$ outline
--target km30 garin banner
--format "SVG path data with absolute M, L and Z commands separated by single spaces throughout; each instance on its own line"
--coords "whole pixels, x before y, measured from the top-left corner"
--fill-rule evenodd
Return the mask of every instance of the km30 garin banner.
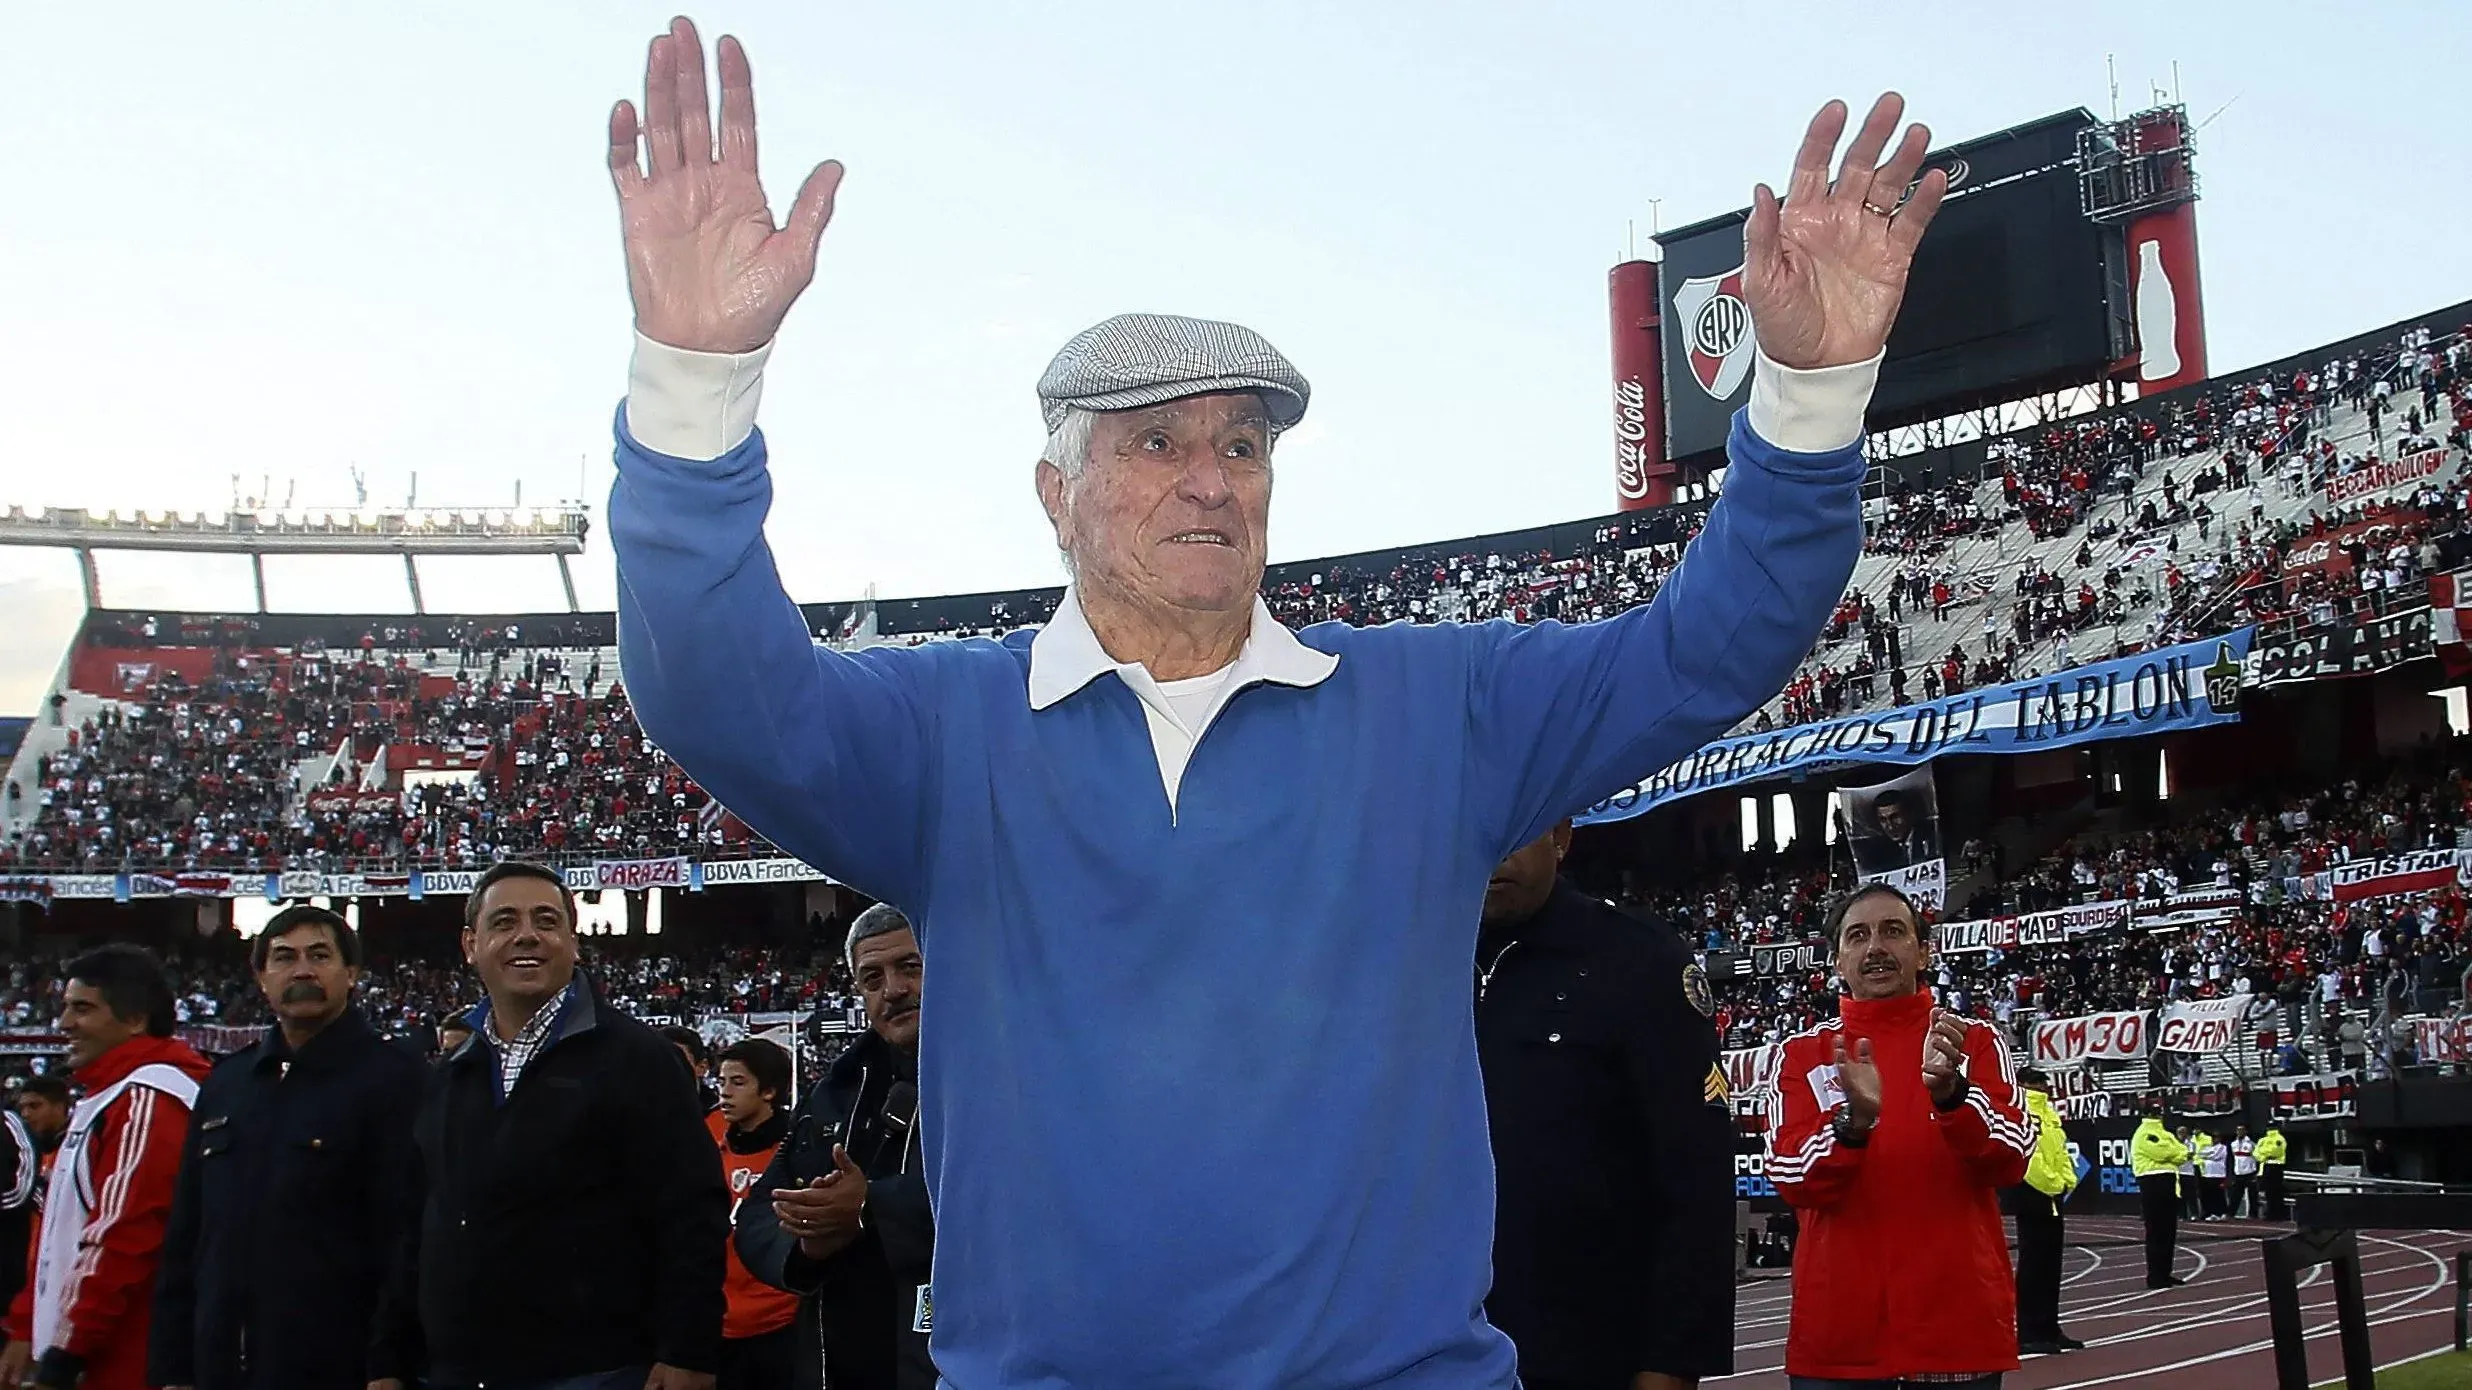
M 2026 753 L 2110 739 L 2135 737 L 2237 721 L 2242 669 L 2256 630 L 2247 627 L 2230 634 L 2078 668 L 2047 677 L 1969 691 L 1931 702 L 1714 742 L 1583 813 L 1580 824 L 1625 820 L 1671 800 L 1784 775 L 1858 764 L 1919 764 L 1949 754 Z

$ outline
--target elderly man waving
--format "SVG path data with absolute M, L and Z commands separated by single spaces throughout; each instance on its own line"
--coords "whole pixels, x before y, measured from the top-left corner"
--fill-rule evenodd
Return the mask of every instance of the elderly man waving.
M 651 45 L 643 112 L 620 102 L 609 131 L 638 336 L 611 505 L 625 676 L 645 729 L 699 781 L 774 842 L 910 914 L 938 982 L 919 1057 L 926 1172 L 938 1222 L 932 1352 L 947 1383 L 973 1390 L 1029 1385 L 1512 1386 L 1514 1351 L 1484 1320 L 1493 1191 L 1465 975 L 1494 865 L 1551 826 L 1716 735 L 1777 690 L 1827 619 L 1858 555 L 1861 418 L 1916 245 L 1946 186 L 1936 171 L 1915 184 L 1928 136 L 1911 127 L 1882 165 L 1902 104 L 1883 97 L 1828 176 L 1848 112 L 1833 101 L 1810 123 L 1785 199 L 1757 190 L 1744 279 L 1762 353 L 1721 503 L 1655 603 L 1600 624 L 1282 628 L 1260 601 L 1275 440 L 1307 409 L 1306 380 L 1257 334 L 1231 325 L 1145 315 L 1111 319 L 1072 340 L 1037 385 L 1048 434 L 1036 488 L 1075 580 L 1053 623 L 1002 638 L 843 654 L 813 647 L 762 535 L 771 484 L 755 414 L 766 348 L 811 274 L 842 171 L 819 165 L 776 229 L 757 177 L 750 73 L 738 44 L 722 39 L 717 141 L 698 36 L 682 19 Z

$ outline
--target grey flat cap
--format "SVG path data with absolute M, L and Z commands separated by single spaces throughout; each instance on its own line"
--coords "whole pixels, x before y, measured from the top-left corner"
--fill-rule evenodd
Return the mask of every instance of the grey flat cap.
M 1273 434 L 1298 423 L 1307 409 L 1309 382 L 1260 335 L 1241 325 L 1176 316 L 1138 313 L 1118 315 L 1076 335 L 1056 354 L 1036 386 L 1046 426 L 1054 431 L 1071 407 L 1096 412 L 1125 410 L 1208 393 L 1249 390 L 1259 392 L 1268 408 Z

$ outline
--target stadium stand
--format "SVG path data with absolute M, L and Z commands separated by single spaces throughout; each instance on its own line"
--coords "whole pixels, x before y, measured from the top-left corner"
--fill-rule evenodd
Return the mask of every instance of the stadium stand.
M 509 855 L 767 852 L 634 731 L 619 681 L 610 615 L 515 619 L 292 620 L 289 642 L 262 617 L 98 614 L 11 765 L 0 805 L 0 862 L 16 866 L 242 868 L 383 863 L 466 866 Z M 1746 725 L 1759 731 L 1910 702 L 2274 620 L 2363 611 L 2463 556 L 2461 481 L 2375 506 L 2327 504 L 2328 484 L 2445 438 L 2460 447 L 2472 414 L 2472 337 L 2420 327 L 2381 342 L 2220 380 L 2160 403 L 2050 422 L 1987 441 L 1971 475 L 1947 478 L 1882 468 L 1869 545 L 1834 621 L 1797 677 Z M 1697 527 L 1693 508 L 1670 508 L 1531 533 L 1274 567 L 1264 588 L 1275 613 L 1288 623 L 1596 619 L 1651 599 Z M 820 638 L 846 646 L 992 635 L 1049 616 L 1060 590 L 810 608 Z
M 611 616 L 453 617 L 95 613 L 45 707 L 23 732 L 0 804 L 0 872 L 455 870 L 515 855 L 562 861 L 689 854 L 708 860 L 777 853 L 710 799 L 636 729 L 619 676 Z M 1758 731 L 1906 703 L 2229 630 L 2332 621 L 2424 601 L 2425 580 L 2472 554 L 2461 478 L 2336 503 L 2344 480 L 2431 447 L 2465 448 L 2472 423 L 2472 325 L 2444 335 L 2419 326 L 2219 380 L 2161 401 L 2043 422 L 1990 439 L 1960 463 L 1884 459 L 1871 494 L 1869 542 L 1838 611 L 1799 675 L 1745 726 Z M 2240 895 L 2241 912 L 2177 933 L 2103 933 L 2048 946 L 1942 956 L 1939 984 L 1958 1007 L 2022 1031 L 2034 1019 L 2252 994 L 2258 1055 L 2210 1064 L 2251 1070 L 2410 1064 L 2393 1020 L 2459 1009 L 2472 949 L 2462 894 L 2343 907 L 2304 895 L 2301 884 L 2340 860 L 2457 843 L 2472 817 L 2472 747 L 2451 742 L 2329 786 L 2284 786 L 2158 824 L 2097 826 L 2027 856 L 1987 831 L 1951 848 L 1960 920 L 2112 898 L 2158 899 L 2211 884 Z M 1697 529 L 1699 509 L 1684 505 L 1517 534 L 1273 567 L 1264 595 L 1283 622 L 1588 621 L 1651 600 Z M 1809 943 L 1842 873 L 1810 843 L 1621 886 L 1629 907 L 1685 926 L 1710 951 Z M 632 1003 L 674 1017 L 849 1007 L 835 961 L 707 942 L 682 957 L 612 943 L 604 961 Z M 987 636 L 1048 617 L 1060 590 L 809 606 L 818 640 L 845 647 Z M 1729 1047 L 1756 1047 L 1834 1012 L 1823 950 L 1811 969 L 1718 982 L 1718 1025 Z M 453 961 L 412 955 L 372 960 L 369 1005 L 390 1026 L 441 1016 L 470 988 Z M 233 960 L 197 957 L 184 1010 L 197 1023 L 256 1022 L 254 995 Z M 0 1007 L 16 1025 L 47 1016 L 43 962 L 17 960 Z
M 2337 1061 L 2339 1028 L 2377 1014 L 2441 1013 L 2462 999 L 2472 950 L 2464 892 L 2452 887 L 2421 899 L 2344 904 L 2304 896 L 2304 881 L 2339 862 L 2461 844 L 2472 820 L 2472 740 L 2459 739 L 2337 785 L 2260 790 L 2242 805 L 2211 805 L 2169 824 L 2123 833 L 2101 830 L 2069 839 L 2037 862 L 1983 887 L 1951 917 L 1965 919 L 2037 911 L 2085 901 L 2157 900 L 2213 886 L 2235 890 L 2245 910 L 2171 934 L 2127 932 L 2085 935 L 2059 945 L 1940 956 L 1938 984 L 1955 1008 L 2020 1029 L 2033 1020 L 2250 994 L 2260 1001 L 2254 1033 L 2274 1036 L 2272 1065 L 2291 1072 Z M 1709 949 L 1818 940 L 1831 882 L 1825 867 L 1798 869 L 1777 855 L 1702 887 L 1630 894 L 1630 905 L 1645 915 L 1694 923 Z M 1783 976 L 1719 981 L 1718 1024 L 1729 1047 L 1770 1043 L 1835 1013 L 1823 948 L 1819 967 Z M 2280 1047 L 2294 1040 L 2306 1056 L 2284 1056 Z

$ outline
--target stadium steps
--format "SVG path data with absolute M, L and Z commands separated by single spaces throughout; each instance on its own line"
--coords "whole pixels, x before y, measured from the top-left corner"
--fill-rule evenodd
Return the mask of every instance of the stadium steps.
M 2149 463 L 2130 492 L 2102 491 L 2086 522 L 2064 535 L 2035 540 L 2020 522 L 1959 538 L 1930 561 L 1935 571 L 1952 574 L 1956 595 L 1946 620 L 1907 612 L 1901 644 L 1911 676 L 1963 645 L 1970 660 L 1983 654 L 1983 619 L 1989 614 L 2004 637 L 2014 628 L 2015 577 L 2030 561 L 2071 582 L 2080 576 L 2074 558 L 2094 520 L 2131 514 L 2146 500 L 2159 502 L 2165 473 L 2184 486 L 2220 456 L 2212 450 L 2189 455 L 2161 458 Z M 2071 663 L 2081 665 L 2105 659 L 2118 644 L 2145 645 L 2167 602 L 2163 571 L 2175 559 L 2193 584 L 2203 558 L 2228 553 L 2228 538 L 2248 516 L 2247 490 L 2225 488 L 2206 495 L 2217 516 L 2201 542 L 2194 518 L 2124 543 L 2121 534 L 2093 543 L 2095 564 L 2102 567 L 2151 545 L 2150 557 L 2124 572 L 2124 582 L 2152 590 L 2154 602 L 2133 607 L 2118 624 L 2098 624 L 2070 637 Z M 2388 429 L 2384 444 L 2372 436 L 2365 411 L 2338 402 L 2311 440 L 2331 439 L 2344 454 L 2391 447 L 2396 430 Z M 2305 525 L 2316 508 L 2318 491 L 2286 494 L 2277 475 L 2257 475 L 2266 526 Z M 1889 582 L 1906 556 L 1865 553 L 1848 588 L 1862 591 L 1883 611 Z M 2193 614 L 2218 613 L 2246 571 L 2227 563 L 2213 588 L 2188 606 Z M 1815 648 L 1813 666 L 1843 667 L 1859 658 L 1863 640 L 1857 632 Z M 2040 641 L 2020 654 L 2024 673 L 2047 674 L 2056 667 L 2057 646 Z M 1995 515 L 2005 506 L 1997 473 L 1975 484 L 1977 505 Z M 1849 710 L 1889 708 L 1890 696 L 1884 679 L 1870 703 Z M 1975 597 L 1974 582 L 1988 583 L 1988 593 Z M 1919 700 L 1918 681 L 1910 679 L 1908 695 Z M 1757 713 L 1736 730 L 1745 732 L 1756 723 Z M 1779 719 L 1774 701 L 1767 712 Z
M 65 685 L 65 664 L 60 681 L 39 700 L 39 711 L 6 770 L 6 782 L 22 788 L 13 813 L 0 795 L 0 841 L 12 840 L 21 830 L 30 829 L 41 811 L 38 771 L 42 759 L 67 750 L 71 732 L 114 702 Z M 50 717 L 52 695 L 65 695 L 61 724 L 54 725 Z

